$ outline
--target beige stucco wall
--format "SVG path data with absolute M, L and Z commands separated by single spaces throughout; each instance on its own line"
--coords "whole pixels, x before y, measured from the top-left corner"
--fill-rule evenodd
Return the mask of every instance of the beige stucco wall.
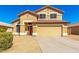
M 45 27 L 53 27 L 62 26 L 62 24 L 37 24 L 38 27 L 42 26 Z
M 51 34 L 51 35 L 67 35 L 68 32 L 67 27 L 66 27 L 67 25 L 63 25 L 63 24 L 52 24 L 51 25 L 50 24 L 48 25 L 48 24 L 42 24 L 42 25 L 38 24 L 33 25 L 33 33 L 36 33 L 41 35 L 44 30 L 44 33 L 43 34 L 45 34 L 45 31 L 47 35 L 50 35 Z M 21 33 L 26 33 L 26 31 L 25 31 L 25 27 L 27 27 L 28 26 L 28 22 L 30 21 L 31 23 L 32 21 L 37 21 L 37 17 L 31 14 L 28 13 L 25 14 L 20 16 L 20 31 Z M 62 20 L 62 14 L 59 13 L 55 11 L 50 9 L 45 9 L 39 12 L 37 12 L 37 14 L 42 14 L 43 13 L 43 14 L 46 14 L 46 19 L 45 20 Z M 57 14 L 57 18 L 56 19 L 50 19 L 50 14 L 55 13 Z M 16 25 L 17 25 L 18 21 L 13 23 L 14 26 L 14 28 L 13 28 L 13 32 L 16 32 Z M 43 26 L 45 26 L 45 27 L 41 27 L 43 25 Z M 40 19 L 38 19 L 39 21 Z M 62 25 L 62 27 L 60 25 Z M 49 34 L 47 34 L 47 33 L 49 33 Z M 48 27 L 48 26 L 50 26 Z M 52 30 L 52 29 L 54 29 Z M 55 26 L 54 26 L 55 25 Z M 52 26 L 52 27 L 51 27 Z M 53 26 L 54 26 L 54 27 Z M 50 31 L 49 30 L 50 30 Z M 48 32 L 49 31 L 49 32 Z
M 25 14 L 20 16 L 20 23 L 23 24 L 23 21 L 28 21 L 26 22 L 31 21 L 37 21 L 37 17 L 28 13 Z
M 68 34 L 68 26 L 67 25 L 63 25 L 62 27 L 63 31 L 62 29 L 63 36 L 67 36 Z
M 36 33 L 37 31 L 38 26 L 35 24 L 33 26 L 33 33 Z
M 32 22 L 33 21 L 37 21 L 37 16 L 32 15 L 28 13 L 25 14 L 20 16 L 20 23 L 22 26 L 20 28 L 20 32 L 25 32 L 25 25 L 26 27 L 28 26 L 24 23 Z
M 28 23 L 23 24 L 25 25 L 25 31 L 28 31 Z
M 38 23 L 37 31 L 37 35 L 41 35 L 54 36 L 54 35 L 57 36 L 55 35 L 67 36 L 68 34 L 68 29 L 67 25 L 61 24 L 51 24 L 49 25 L 45 24 L 47 25 L 41 24 L 43 25 L 39 24 Z
M 20 22 L 18 21 L 17 21 L 13 23 L 13 30 L 11 31 L 16 32 L 16 25 Z
M 33 31 L 32 35 L 35 35 L 36 37 L 37 33 L 37 28 L 38 28 L 37 24 L 33 24 Z
M 45 20 L 62 20 L 62 16 L 63 14 L 61 14 L 55 11 L 47 8 L 47 9 L 42 10 L 40 12 L 37 12 L 37 14 L 46 14 L 46 19 Z M 50 14 L 55 13 L 57 14 L 57 18 L 56 19 L 50 19 Z M 38 20 L 42 20 L 42 19 L 38 19 Z M 44 19 L 43 20 L 44 20 Z
M 20 25 L 20 32 L 24 33 L 25 31 L 25 25 Z

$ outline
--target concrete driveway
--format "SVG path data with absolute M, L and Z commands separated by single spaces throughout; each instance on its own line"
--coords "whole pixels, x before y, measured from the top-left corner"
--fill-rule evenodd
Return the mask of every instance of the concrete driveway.
M 44 37 L 40 36 L 42 37 L 36 37 L 37 40 L 43 53 L 53 53 L 53 52 L 57 53 L 61 52 L 59 53 L 69 53 L 73 52 L 74 53 L 79 52 L 79 41 L 77 41 L 70 39 L 66 37 L 57 37 L 59 36 L 55 37 L 56 36 L 52 37 Z
M 60 53 L 58 52 L 62 53 L 67 52 L 65 53 L 75 52 L 79 52 L 79 41 L 72 40 L 71 38 L 65 37 L 59 37 L 61 36 L 57 37 L 59 36 L 55 37 L 57 36 L 52 37 L 44 36 L 46 37 L 39 36 L 35 37 L 31 36 L 14 36 L 13 45 L 10 49 L 3 51 L 3 53 L 25 53 L 23 52 L 28 53 L 42 53 L 40 52 L 47 53 Z
M 68 38 L 79 41 L 79 35 L 68 35 Z

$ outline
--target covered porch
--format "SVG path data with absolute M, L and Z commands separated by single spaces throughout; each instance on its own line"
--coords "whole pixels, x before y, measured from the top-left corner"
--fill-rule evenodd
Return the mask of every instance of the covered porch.
M 31 22 L 26 22 L 22 25 L 20 25 L 20 35 L 37 35 L 36 31 L 37 27 L 37 25 Z

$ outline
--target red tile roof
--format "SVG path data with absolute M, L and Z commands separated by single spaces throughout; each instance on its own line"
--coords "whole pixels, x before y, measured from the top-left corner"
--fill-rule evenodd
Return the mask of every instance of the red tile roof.
M 19 21 L 20 19 L 19 18 L 17 19 L 12 21 L 12 23 Z
M 46 6 L 42 8 L 35 11 L 36 13 L 47 8 L 49 8 L 55 11 L 63 14 L 65 12 L 61 10 L 50 6 Z
M 4 23 L 5 22 L 0 22 L 0 26 L 9 27 L 14 27 L 10 24 Z
M 77 24 L 72 24 L 68 26 L 70 27 L 79 27 L 79 23 L 75 23 Z
M 23 13 L 18 14 L 19 16 L 23 15 L 27 13 L 37 16 L 39 16 L 37 14 L 31 11 L 25 10 L 27 11 L 21 12 Z
M 57 24 L 55 23 L 60 24 L 68 24 L 70 22 L 59 20 L 40 20 L 32 22 L 34 23 L 38 23 L 43 24 L 47 23 L 50 24 L 54 23 Z

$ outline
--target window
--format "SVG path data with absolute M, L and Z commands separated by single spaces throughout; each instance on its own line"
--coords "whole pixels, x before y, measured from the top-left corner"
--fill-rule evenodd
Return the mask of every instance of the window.
M 45 19 L 46 18 L 46 14 L 40 14 L 40 19 Z
M 57 14 L 50 14 L 50 18 L 53 18 L 51 19 L 56 18 Z
M 20 25 L 16 25 L 16 32 L 20 32 Z

